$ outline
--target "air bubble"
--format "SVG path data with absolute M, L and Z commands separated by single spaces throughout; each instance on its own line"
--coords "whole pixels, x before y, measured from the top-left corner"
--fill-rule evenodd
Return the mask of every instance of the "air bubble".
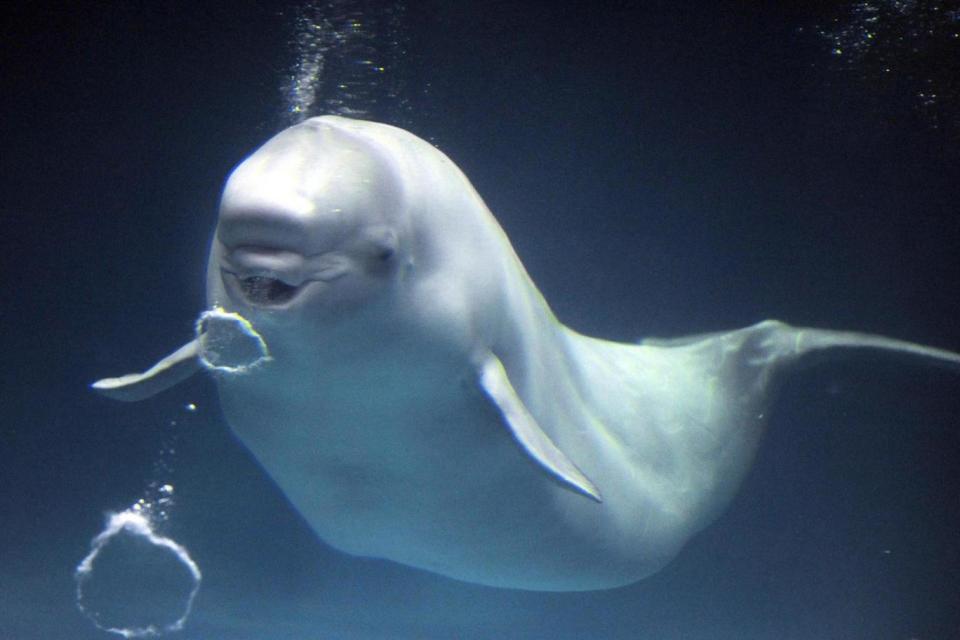
M 90 553 L 77 566 L 75 573 L 77 606 L 99 629 L 128 638 L 154 637 L 182 629 L 190 613 L 202 579 L 201 572 L 185 547 L 155 531 L 152 515 L 153 504 L 142 498 L 126 511 L 109 515 L 104 530 L 92 540 Z
M 402 2 L 374 2 L 370 0 L 308 0 L 300 5 L 293 14 L 290 46 L 296 58 L 282 88 L 287 122 L 292 124 L 319 113 L 371 118 L 379 107 L 401 110 L 406 106 L 402 98 L 401 64 L 406 52 L 406 36 L 403 27 L 404 6 Z
M 223 374 L 246 374 L 271 359 L 266 343 L 250 322 L 240 315 L 216 307 L 201 314 L 196 326 L 196 330 L 200 346 L 199 360 L 204 367 L 213 372 Z

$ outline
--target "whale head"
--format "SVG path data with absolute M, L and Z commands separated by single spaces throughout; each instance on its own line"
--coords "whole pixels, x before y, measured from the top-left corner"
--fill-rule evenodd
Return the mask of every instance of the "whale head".
M 386 295 L 397 281 L 408 248 L 404 232 L 405 200 L 401 181 L 383 151 L 350 128 L 350 121 L 328 117 L 310 119 L 273 137 L 238 166 L 228 178 L 221 199 L 218 222 L 210 254 L 207 279 L 208 304 L 240 313 L 263 324 L 303 323 L 326 324 L 353 313 Z

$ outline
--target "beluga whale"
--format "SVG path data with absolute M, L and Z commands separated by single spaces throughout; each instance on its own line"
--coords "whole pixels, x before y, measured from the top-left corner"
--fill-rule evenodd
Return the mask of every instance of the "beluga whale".
M 225 182 L 206 275 L 207 309 L 197 323 L 195 338 L 144 372 L 100 380 L 92 386 L 107 397 L 140 401 L 204 369 L 213 371 L 227 423 L 322 541 L 346 553 L 387 559 L 460 580 L 503 588 L 558 591 L 595 590 L 630 584 L 660 570 L 727 507 L 754 460 L 776 389 L 790 371 L 817 356 L 871 349 L 960 369 L 960 354 L 877 335 L 796 327 L 772 319 L 741 329 L 683 338 L 627 344 L 582 335 L 559 322 L 525 270 L 501 227 L 463 173 L 437 148 L 407 131 L 384 124 L 324 115 L 279 132 L 240 164 Z

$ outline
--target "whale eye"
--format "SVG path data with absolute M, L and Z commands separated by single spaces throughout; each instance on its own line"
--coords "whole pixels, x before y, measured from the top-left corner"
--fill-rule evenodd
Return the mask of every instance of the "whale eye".
M 374 261 L 380 265 L 384 265 L 394 258 L 396 254 L 398 246 L 398 241 L 396 233 L 392 230 L 386 229 L 373 229 L 365 233 L 361 241 L 363 245 L 363 252 L 369 257 L 366 259 Z
M 253 304 L 262 305 L 281 304 L 289 301 L 295 296 L 299 288 L 288 284 L 280 280 L 262 276 L 253 276 L 240 279 L 240 285 L 244 296 Z

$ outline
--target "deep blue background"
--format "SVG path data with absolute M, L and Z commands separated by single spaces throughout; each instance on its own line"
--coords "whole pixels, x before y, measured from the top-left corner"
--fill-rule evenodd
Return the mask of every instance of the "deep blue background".
M 786 384 L 756 465 L 731 509 L 662 573 L 627 589 L 585 594 L 539 594 L 476 588 L 378 561 L 346 558 L 316 540 L 226 430 L 210 382 L 198 379 L 160 398 L 134 406 L 112 404 L 85 389 L 90 380 L 144 366 L 185 340 L 203 303 L 202 274 L 220 187 L 229 169 L 279 127 L 281 77 L 292 63 L 286 10 L 276 2 L 41 4 L 2 10 L 0 138 L 0 639 L 103 639 L 74 608 L 72 573 L 108 510 L 123 509 L 143 493 L 163 444 L 176 441 L 172 475 L 179 497 L 169 533 L 189 547 L 206 577 L 185 637 L 209 639 L 416 638 L 776 639 L 960 637 L 960 375 L 879 356 L 807 370 Z M 955 105 L 948 94 L 938 128 L 914 100 L 917 81 L 957 67 L 956 49 L 945 49 L 889 83 L 840 69 L 815 27 L 845 13 L 845 4 L 696 2 L 489 2 L 467 7 L 431 0 L 407 7 L 408 55 L 402 69 L 408 110 L 377 114 L 435 142 L 463 168 L 499 219 L 559 317 L 583 332 L 624 340 L 733 328 L 772 316 L 798 324 L 873 331 L 959 351 L 960 159 Z

